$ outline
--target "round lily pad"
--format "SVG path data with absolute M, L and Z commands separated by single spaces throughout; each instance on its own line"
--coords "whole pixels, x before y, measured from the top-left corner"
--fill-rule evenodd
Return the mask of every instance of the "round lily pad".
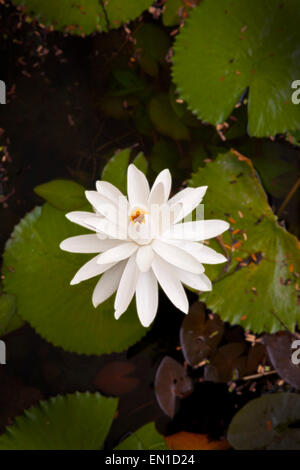
M 227 437 L 230 443 L 235 449 L 242 450 L 253 450 L 257 449 L 274 450 L 300 450 L 300 431 L 299 427 L 300 413 L 300 396 L 292 393 L 278 393 L 265 395 L 251 401 L 238 412 L 234 417 L 230 425 Z
M 25 411 L 24 415 L 16 418 L 14 424 L 6 428 L 6 432 L 0 436 L 0 450 L 101 450 L 117 409 L 118 400 L 104 397 L 97 393 L 76 393 L 71 395 L 53 397 L 48 401 L 41 401 L 38 406 Z
M 64 252 L 58 247 L 61 241 L 71 236 L 83 233 L 81 228 L 67 220 L 63 212 L 46 203 L 42 208 L 38 207 L 24 217 L 15 228 L 11 238 L 7 243 L 4 255 L 4 284 L 7 293 L 15 295 L 17 300 L 18 314 L 32 325 L 41 336 L 55 345 L 69 351 L 84 354 L 99 354 L 121 351 L 138 341 L 145 334 L 146 330 L 140 323 L 133 304 L 119 320 L 115 320 L 114 315 L 113 300 L 109 299 L 96 309 L 92 305 L 92 293 L 96 282 L 94 278 L 74 286 L 70 286 L 70 281 L 78 269 L 89 259 L 92 255 L 73 254 Z
M 250 160 L 235 151 L 221 155 L 192 176 L 191 186 L 208 185 L 205 207 L 205 218 L 226 219 L 232 228 L 217 241 L 210 242 L 210 246 L 223 251 L 228 260 L 227 264 L 207 267 L 208 276 L 215 280 L 212 291 L 201 295 L 201 300 L 205 300 L 207 305 L 214 313 L 218 313 L 223 320 L 234 324 L 238 324 L 257 333 L 266 332 L 275 332 L 283 329 L 283 324 L 287 329 L 294 330 L 300 319 L 300 306 L 298 300 L 297 276 L 300 271 L 300 261 L 299 240 L 278 224 L 277 219 L 268 203 L 266 195 L 261 185 Z
M 56 29 L 75 34 L 89 34 L 95 31 L 107 31 L 113 28 L 118 28 L 121 24 L 132 20 L 139 16 L 143 11 L 151 6 L 152 0 L 120 0 L 76 0 L 54 0 L 50 1 L 44 0 L 14 0 L 14 4 L 27 6 L 26 13 L 30 13 L 37 17 L 40 22 L 52 26 Z
M 241 0 L 219 0 L 217 6 L 213 0 L 203 0 L 191 13 L 175 42 L 173 64 L 173 77 L 181 96 L 200 119 L 216 125 L 225 121 L 232 112 L 237 103 L 249 89 L 248 104 L 248 130 L 250 135 L 267 136 L 300 128 L 300 107 L 292 102 L 292 83 L 300 77 L 299 43 L 300 39 L 300 12 L 298 0 Z

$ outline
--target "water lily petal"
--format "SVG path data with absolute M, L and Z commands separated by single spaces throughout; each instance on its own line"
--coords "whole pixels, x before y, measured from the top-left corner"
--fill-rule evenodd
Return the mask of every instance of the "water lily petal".
M 154 254 L 151 245 L 147 245 L 140 247 L 137 252 L 136 261 L 139 268 L 141 272 L 146 272 L 150 269 Z
M 141 205 L 146 207 L 148 200 L 150 192 L 149 184 L 145 175 L 132 164 L 128 166 L 127 177 L 127 191 L 129 202 L 131 206 L 137 206 Z
M 191 255 L 180 248 L 174 245 L 166 243 L 160 240 L 153 240 L 152 247 L 155 252 L 166 261 L 171 264 L 185 270 L 198 274 L 202 273 L 202 267 L 198 261 Z
M 87 217 L 84 222 L 88 225 L 94 230 L 114 239 L 122 240 L 126 240 L 127 236 L 127 231 L 126 227 L 117 226 L 117 225 L 110 221 L 105 218 L 95 218 Z
M 114 306 L 115 310 L 115 318 L 118 319 L 127 309 L 132 299 L 135 292 L 136 286 L 138 279 L 139 271 L 136 262 L 136 256 L 132 255 L 128 260 L 122 275 L 121 280 L 117 292 Z
M 119 243 L 117 246 L 106 251 L 99 256 L 98 259 L 97 263 L 100 264 L 105 264 L 117 262 L 128 258 L 137 250 L 138 246 L 136 243 L 130 242 L 126 242 L 124 243 Z
M 151 197 L 151 194 L 159 183 L 162 183 L 164 187 L 164 198 L 163 203 L 167 201 L 169 197 L 171 189 L 172 180 L 170 172 L 167 168 L 159 173 L 153 184 L 150 194 Z
M 176 274 L 182 283 L 191 288 L 200 291 L 209 291 L 213 288 L 212 287 L 211 283 L 208 277 L 204 274 L 203 273 L 199 275 L 186 271 L 176 268 L 175 267 L 176 273 Z
M 183 239 L 191 241 L 200 241 L 209 239 L 215 237 L 219 235 L 225 231 L 230 227 L 228 223 L 222 220 L 215 220 L 203 220 L 191 222 L 180 223 L 175 225 L 171 227 L 171 229 L 163 233 L 163 238 L 179 239 Z
M 163 204 L 165 201 L 165 191 L 164 186 L 162 182 L 161 182 L 156 185 L 156 186 L 152 188 L 148 201 L 148 206 L 150 209 L 151 205 L 157 204 L 155 205 Z
M 78 270 L 73 278 L 69 284 L 74 285 L 93 277 L 94 277 L 103 273 L 114 266 L 115 263 L 105 264 L 107 265 L 101 265 L 97 264 L 98 255 L 86 263 Z
M 91 212 L 79 211 L 74 211 L 66 214 L 66 218 L 72 222 L 84 227 L 90 230 L 92 230 L 89 224 L 88 224 L 84 221 L 88 218 L 93 218 L 97 219 L 100 217 L 96 214 Z
M 156 255 L 152 263 L 152 269 L 158 281 L 165 293 L 173 304 L 180 310 L 185 313 L 188 313 L 189 305 L 187 297 L 183 287 L 180 281 L 176 276 L 171 266 L 160 257 Z
M 157 312 L 158 306 L 158 284 L 155 276 L 152 270 L 147 271 L 140 274 L 138 280 L 136 288 L 136 298 L 137 312 L 142 325 L 147 328 L 151 324 L 155 317 Z
M 125 262 L 118 263 L 110 269 L 105 272 L 101 277 L 96 286 L 93 292 L 92 301 L 95 308 L 111 296 L 117 289 L 122 275 L 125 267 Z
M 175 245 L 184 250 L 190 254 L 197 259 L 200 263 L 209 264 L 217 264 L 226 262 L 227 258 L 222 254 L 203 244 L 196 242 L 181 240 L 167 240 L 168 242 Z
M 88 234 L 86 235 L 75 236 L 64 240 L 60 245 L 60 248 L 65 251 L 76 253 L 99 253 L 103 251 L 113 247 L 120 243 L 120 241 L 110 240 L 107 239 L 103 240 L 99 239 L 96 234 Z
M 96 184 L 96 188 L 99 193 L 108 199 L 112 202 L 117 206 L 121 203 L 123 204 L 127 204 L 128 203 L 127 199 L 122 193 L 119 189 L 110 183 L 105 181 L 97 181 Z
M 168 204 L 171 206 L 175 205 L 178 201 L 179 201 L 186 195 L 193 192 L 194 188 L 188 187 L 187 187 L 177 193 L 171 198 L 169 199 Z
M 204 196 L 208 186 L 202 186 L 204 187 L 193 188 L 193 191 L 189 191 L 184 193 L 180 199 L 176 201 L 176 203 L 171 205 L 171 210 L 176 210 L 174 205 L 179 205 L 181 209 L 176 212 L 178 212 L 174 220 L 174 224 L 178 222 L 188 215 L 195 209 L 199 206 Z

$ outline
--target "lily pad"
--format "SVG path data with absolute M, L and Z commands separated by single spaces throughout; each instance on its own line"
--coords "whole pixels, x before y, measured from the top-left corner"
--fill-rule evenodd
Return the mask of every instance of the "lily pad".
M 108 162 L 104 168 L 102 174 L 101 179 L 109 182 L 114 185 L 119 189 L 126 195 L 127 179 L 127 169 L 129 164 L 130 156 L 130 149 L 126 148 L 115 154 Z M 143 154 L 139 153 L 133 162 L 140 170 L 146 173 L 147 169 L 147 162 Z
M 33 326 L 40 335 L 55 345 L 69 351 L 84 354 L 100 354 L 124 350 L 136 342 L 145 334 L 146 330 L 140 325 L 133 304 L 118 322 L 114 318 L 113 300 L 109 299 L 96 309 L 92 305 L 91 298 L 96 279 L 91 279 L 75 286 L 68 285 L 74 274 L 91 256 L 63 252 L 59 247 L 61 241 L 71 236 L 80 234 L 85 232 L 81 228 L 67 220 L 63 212 L 46 203 L 42 208 L 38 207 L 24 217 L 15 228 L 11 238 L 6 245 L 4 256 L 4 285 L 7 293 L 16 296 L 19 315 Z
M 223 323 L 218 316 L 215 316 L 206 320 L 205 313 L 204 304 L 196 301 L 192 306 L 188 315 L 184 319 L 180 331 L 180 343 L 185 360 L 192 366 L 197 366 L 200 362 L 209 357 L 218 345 L 222 338 L 224 328 Z
M 193 384 L 191 378 L 187 376 L 186 371 L 182 365 L 170 357 L 166 356 L 160 364 L 155 376 L 155 392 L 158 403 L 161 408 L 166 414 L 172 418 L 174 417 L 176 404 L 176 398 L 184 398 L 191 394 L 193 390 Z
M 116 414 L 119 399 L 105 397 L 97 393 L 81 393 L 77 392 L 63 396 L 59 395 L 47 401 L 40 401 L 38 405 L 25 411 L 23 415 L 16 418 L 13 424 L 7 427 L 5 432 L 0 437 L 0 450 L 102 450 L 105 441 Z M 117 446 L 115 450 L 162 450 L 167 448 L 163 438 L 156 430 L 153 421 L 139 429 Z
M 95 0 L 80 0 L 76 2 L 72 0 L 53 0 L 50 2 L 46 0 L 13 0 L 16 5 L 23 5 L 27 7 L 29 12 L 38 18 L 40 22 L 47 25 L 51 25 L 56 29 L 76 34 L 89 34 L 96 31 L 107 31 L 114 28 L 118 28 L 121 24 L 132 20 L 139 16 L 143 11 L 151 6 L 153 0 L 128 0 L 125 2 L 122 0 L 107 0 L 103 1 Z
M 165 5 L 165 6 L 162 17 L 163 23 L 166 26 L 173 26 L 177 24 L 182 20 L 184 16 L 183 13 L 186 11 L 187 7 L 187 2 L 186 4 L 184 0 L 166 0 Z
M 293 354 L 295 354 L 298 362 L 299 358 L 298 352 L 300 348 L 300 344 L 295 348 L 292 347 L 295 339 L 289 332 L 282 331 L 274 335 L 264 335 L 263 341 L 266 346 L 268 355 L 273 366 L 281 378 L 295 388 L 300 390 L 300 365 L 299 363 L 293 363 Z
M 217 383 L 227 382 L 241 378 L 246 371 L 247 363 L 247 358 L 244 354 L 247 345 L 244 343 L 235 342 L 224 345 L 217 350 L 210 360 L 209 364 L 205 366 L 204 377 L 206 381 L 211 381 Z
M 84 187 L 73 181 L 61 179 L 57 179 L 37 186 L 33 189 L 37 194 L 56 208 L 60 209 L 64 211 L 71 211 L 75 208 L 79 210 L 87 206 L 87 201 L 85 197 L 84 191 Z
M 144 72 L 153 77 L 157 77 L 159 73 L 159 64 L 166 64 L 165 60 L 170 44 L 170 39 L 167 33 L 163 29 L 156 25 L 151 23 L 145 23 L 138 29 L 134 37 L 136 41 L 135 54 L 140 65 Z
M 296 426 L 300 419 L 300 396 L 292 393 L 277 393 L 262 396 L 256 399 L 252 400 L 235 415 L 230 425 L 227 438 L 232 446 L 238 450 L 253 450 L 257 449 L 274 450 L 300 450 L 300 429 Z
M 118 399 L 106 398 L 97 393 L 76 393 L 70 395 L 53 397 L 48 401 L 41 401 L 38 406 L 25 411 L 24 415 L 16 418 L 14 424 L 6 428 L 6 432 L 0 436 L 0 450 L 97 450 L 101 449 L 114 418 L 118 403 Z
M 227 219 L 231 225 L 231 230 L 220 239 L 211 243 L 210 246 L 222 247 L 229 261 L 225 266 L 207 267 L 208 275 L 216 281 L 210 293 L 201 295 L 201 300 L 205 300 L 207 305 L 214 313 L 218 313 L 223 320 L 234 324 L 238 324 L 257 333 L 280 331 L 283 325 L 293 331 L 300 318 L 300 306 L 298 301 L 297 276 L 300 271 L 300 259 L 299 242 L 295 237 L 280 226 L 268 203 L 266 195 L 260 183 L 250 160 L 236 152 L 232 151 L 219 157 L 214 161 L 209 163 L 192 176 L 191 186 L 208 185 L 208 189 L 205 204 L 205 218 Z
M 120 443 L 114 450 L 166 450 L 167 448 L 165 442 L 163 438 L 157 431 L 153 422 L 152 422 L 145 425 L 139 429 Z
M 7 334 L 21 327 L 24 323 L 17 313 L 16 304 L 16 300 L 14 296 L 3 292 L 0 295 L 0 336 Z
M 290 84 L 300 76 L 299 44 L 300 38 L 299 22 L 300 14 L 298 0 L 276 0 L 272 2 L 257 0 L 219 0 L 217 9 L 214 1 L 204 0 L 191 12 L 175 41 L 173 64 L 173 77 L 182 98 L 186 100 L 191 110 L 202 120 L 216 125 L 225 121 L 249 88 L 248 107 L 248 133 L 259 137 L 273 135 L 300 128 L 300 106 L 294 105 L 291 98 L 293 91 Z
M 162 93 L 153 97 L 148 106 L 148 110 L 149 116 L 155 127 L 157 131 L 161 134 L 165 136 L 170 137 L 175 140 L 190 140 L 190 134 L 188 128 L 180 120 L 174 110 L 170 102 L 169 95 Z

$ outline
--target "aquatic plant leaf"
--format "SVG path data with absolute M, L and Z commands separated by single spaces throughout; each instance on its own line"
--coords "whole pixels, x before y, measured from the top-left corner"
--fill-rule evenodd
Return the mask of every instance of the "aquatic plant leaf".
M 104 397 L 97 393 L 77 393 L 64 396 L 56 396 L 47 401 L 42 401 L 36 406 L 25 411 L 24 415 L 17 417 L 12 425 L 7 427 L 5 433 L 0 436 L 0 450 L 100 450 L 104 442 L 113 420 L 117 408 L 118 400 Z
M 166 450 L 167 448 L 164 440 L 161 434 L 158 433 L 153 422 L 152 422 L 143 426 L 135 432 L 121 442 L 114 450 Z
M 157 370 L 155 380 L 155 392 L 158 403 L 161 408 L 166 414 L 172 418 L 175 414 L 176 398 L 184 398 L 193 392 L 193 383 L 189 376 L 188 377 L 183 366 L 172 358 L 167 356 L 161 361 L 161 362 Z
M 192 366 L 196 366 L 203 360 L 208 358 L 218 345 L 222 338 L 224 328 L 223 323 L 217 315 L 206 320 L 205 315 L 205 308 L 203 303 L 195 302 L 190 309 L 189 314 L 184 319 L 180 331 L 180 343 L 185 360 Z
M 250 401 L 235 415 L 229 427 L 227 438 L 231 445 L 238 450 L 253 450 L 257 449 L 274 450 L 300 450 L 300 430 L 297 425 L 300 419 L 300 396 L 292 393 L 276 393 L 265 395 Z
M 300 19 L 298 0 L 276 0 L 272 2 L 257 0 L 232 0 L 220 0 L 217 6 L 212 0 L 203 0 L 190 14 L 175 41 L 173 63 L 173 78 L 181 97 L 185 100 L 192 111 L 202 120 L 216 125 L 224 122 L 249 88 L 248 107 L 248 133 L 259 137 L 273 135 L 300 128 L 300 107 L 292 103 L 292 83 L 300 77 L 299 45 L 300 33 L 298 26 Z
M 126 3 L 122 0 L 79 0 L 75 2 L 72 0 L 53 0 L 50 2 L 46 0 L 12 0 L 17 5 L 23 5 L 27 7 L 27 14 L 30 12 L 33 16 L 38 18 L 40 22 L 48 26 L 52 26 L 56 29 L 73 34 L 89 34 L 96 31 L 107 31 L 111 29 L 120 27 L 122 23 L 125 23 L 134 19 L 139 16 L 142 12 L 151 6 L 153 0 L 126 0 Z
M 108 299 L 96 309 L 92 305 L 91 297 L 95 282 L 94 278 L 74 286 L 68 285 L 76 272 L 91 256 L 87 255 L 67 253 L 60 250 L 59 245 L 61 241 L 69 237 L 85 233 L 83 229 L 67 220 L 63 212 L 46 203 L 42 208 L 38 207 L 24 217 L 14 229 L 11 239 L 7 242 L 4 254 L 4 286 L 7 293 L 16 296 L 18 312 L 21 318 L 29 322 L 34 329 L 44 338 L 55 345 L 69 351 L 84 354 L 99 354 L 122 351 L 139 340 L 146 332 L 138 320 L 135 307 L 133 303 L 118 322 L 114 317 L 113 298 Z
M 279 224 L 268 203 L 266 195 L 257 177 L 251 161 L 236 151 L 221 155 L 193 174 L 190 182 L 192 186 L 208 185 L 205 201 L 205 219 L 227 219 L 232 228 L 216 241 L 211 242 L 210 246 L 223 250 L 229 261 L 226 265 L 206 266 L 207 275 L 216 281 L 211 292 L 200 297 L 214 313 L 218 313 L 223 321 L 228 321 L 233 324 L 238 324 L 257 333 L 266 332 L 271 333 L 282 330 L 282 325 L 293 331 L 300 318 L 299 292 L 297 290 L 297 277 L 300 272 L 300 258 L 299 241 Z

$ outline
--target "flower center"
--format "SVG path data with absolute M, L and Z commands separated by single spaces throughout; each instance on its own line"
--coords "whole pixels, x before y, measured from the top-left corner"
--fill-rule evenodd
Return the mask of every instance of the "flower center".
M 135 210 L 131 212 L 130 217 L 131 222 L 134 224 L 137 222 L 140 223 L 145 223 L 145 214 L 147 214 L 147 212 L 145 210 L 141 209 L 135 209 Z

